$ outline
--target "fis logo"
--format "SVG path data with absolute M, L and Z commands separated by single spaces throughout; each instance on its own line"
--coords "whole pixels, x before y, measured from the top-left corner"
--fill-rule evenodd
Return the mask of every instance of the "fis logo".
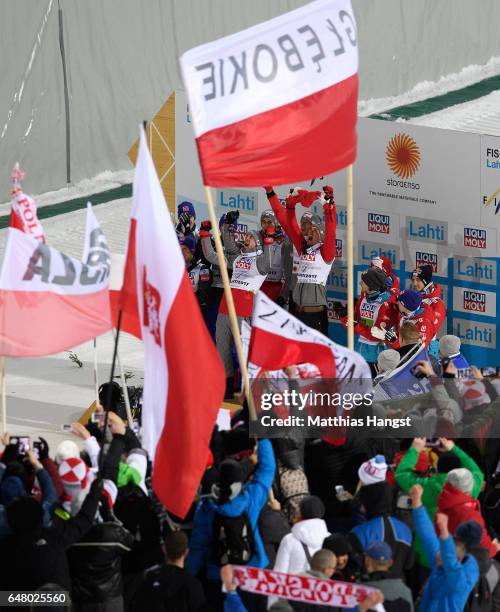
M 368 212 L 368 231 L 373 232 L 385 234 L 390 234 L 390 216 L 382 214 Z
M 338 258 L 342 258 L 343 249 L 342 248 L 342 240 L 338 239 L 336 239 L 336 257 Z
M 416 267 L 419 267 L 423 265 L 431 265 L 433 273 L 435 273 L 438 271 L 437 260 L 437 254 L 416 251 Z
M 484 313 L 486 310 L 486 295 L 485 293 L 473 290 L 464 290 L 463 295 L 463 306 L 464 310 L 466 310 L 480 313 Z
M 464 246 L 482 249 L 486 249 L 487 244 L 486 235 L 486 230 L 474 228 L 464 227 Z
M 489 158 L 491 158 L 494 160 L 498 160 L 500 156 L 500 153 L 499 149 L 493 148 L 487 148 L 487 154 L 486 167 L 494 169 L 500 169 L 500 161 L 493 161 Z

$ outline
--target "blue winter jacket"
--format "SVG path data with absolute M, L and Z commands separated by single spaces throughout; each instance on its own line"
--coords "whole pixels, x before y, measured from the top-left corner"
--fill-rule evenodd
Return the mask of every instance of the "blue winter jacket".
M 248 517 L 254 533 L 255 551 L 248 563 L 249 566 L 264 568 L 269 564 L 258 528 L 258 519 L 262 508 L 267 500 L 274 477 L 276 465 L 272 446 L 269 440 L 263 438 L 257 446 L 258 464 L 252 480 L 248 482 L 238 496 L 223 504 L 217 505 L 213 497 L 204 497 L 198 504 L 195 515 L 194 526 L 189 545 L 189 553 L 185 566 L 193 575 L 197 575 L 203 565 L 207 567 L 207 578 L 214 580 L 220 579 L 220 567 L 209 563 L 212 551 L 213 527 L 214 512 L 224 515 L 236 517 L 245 512 Z
M 46 469 L 40 469 L 35 473 L 39 482 L 42 493 L 43 523 L 43 527 L 47 527 L 50 525 L 52 517 L 52 510 L 57 501 L 57 495 L 55 487 L 49 474 Z M 0 503 L 0 539 L 5 538 L 12 534 L 6 515 L 6 509 L 4 505 Z M 0 464 L 0 482 L 4 475 L 6 468 L 5 464 Z
M 454 540 L 450 535 L 447 539 L 438 538 L 435 532 L 434 527 L 424 506 L 412 510 L 417 534 L 420 538 L 427 558 L 431 564 L 432 572 L 425 586 L 421 602 L 420 609 L 426 612 L 462 612 L 469 595 L 479 578 L 479 570 L 477 562 L 471 555 L 467 555 L 461 564 L 457 559 Z M 436 557 L 439 550 L 441 554 L 442 564 L 438 566 Z

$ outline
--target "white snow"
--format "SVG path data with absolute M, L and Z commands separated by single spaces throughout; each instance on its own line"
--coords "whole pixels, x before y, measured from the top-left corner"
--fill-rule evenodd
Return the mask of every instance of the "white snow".
M 397 107 L 444 94 L 450 91 L 457 90 L 500 73 L 500 56 L 493 56 L 485 65 L 470 65 L 463 68 L 460 72 L 441 76 L 438 81 L 424 81 L 417 84 L 410 90 L 400 95 L 390 97 L 371 99 L 358 102 L 358 114 L 361 116 L 367 116 Z
M 500 136 L 500 91 L 495 91 L 490 94 L 469 102 L 457 105 L 426 115 L 409 120 L 408 123 L 432 127 Z
M 48 205 L 82 197 L 105 191 L 119 187 L 123 185 L 132 183 L 133 179 L 133 169 L 113 171 L 107 170 L 89 179 L 84 179 L 78 183 L 69 185 L 60 189 L 42 194 L 30 194 L 36 201 L 38 208 Z M 10 201 L 0 204 L 0 215 L 10 213 Z

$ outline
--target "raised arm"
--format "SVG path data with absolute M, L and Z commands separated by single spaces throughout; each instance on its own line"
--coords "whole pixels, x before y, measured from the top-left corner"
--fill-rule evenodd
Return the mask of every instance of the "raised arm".
M 299 201 L 299 196 L 289 196 L 286 201 L 286 208 L 283 208 L 279 199 L 272 187 L 265 187 L 267 196 L 270 204 L 278 220 L 284 231 L 291 241 L 298 253 L 300 253 L 302 249 L 302 235 L 298 226 L 295 214 L 295 208 Z
M 334 201 L 326 201 L 323 206 L 325 221 L 325 231 L 324 240 L 320 252 L 325 262 L 329 263 L 334 261 L 336 252 L 336 207 Z

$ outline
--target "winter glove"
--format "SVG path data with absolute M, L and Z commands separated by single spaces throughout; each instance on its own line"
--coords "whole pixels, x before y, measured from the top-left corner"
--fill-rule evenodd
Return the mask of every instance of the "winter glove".
M 264 186 L 265 191 L 268 198 L 270 198 L 276 195 L 274 191 L 273 186 Z
M 333 201 L 334 199 L 334 190 L 332 186 L 325 185 L 324 187 L 323 185 L 324 198 L 328 201 Z
M 44 460 L 49 458 L 49 445 L 47 441 L 43 438 L 39 437 L 40 442 L 39 453 L 39 459 L 41 462 Z
M 190 233 L 192 233 L 191 222 L 189 213 L 182 213 L 179 217 L 178 221 L 178 225 L 177 227 L 180 232 L 186 235 Z
M 225 223 L 228 225 L 236 225 L 240 214 L 238 210 L 234 211 L 229 211 L 226 215 Z
M 347 316 L 347 308 L 345 305 L 338 301 L 334 301 L 332 305 L 333 306 L 333 310 L 338 317 L 342 318 Z
M 201 222 L 201 223 L 199 235 L 200 238 L 205 238 L 210 237 L 211 226 L 211 222 L 209 220 L 205 220 Z
M 398 334 L 394 331 L 387 331 L 385 334 L 385 338 L 384 336 L 385 341 L 391 344 L 395 342 L 398 338 Z

